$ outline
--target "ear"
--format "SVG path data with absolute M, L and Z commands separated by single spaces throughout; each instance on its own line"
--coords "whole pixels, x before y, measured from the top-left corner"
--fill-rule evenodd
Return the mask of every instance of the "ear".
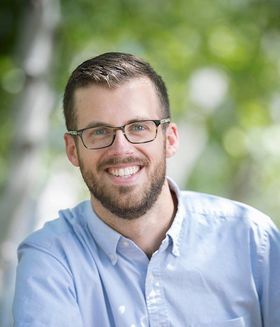
M 166 131 L 166 157 L 169 158 L 173 156 L 176 152 L 179 145 L 179 138 L 178 131 L 177 127 L 175 123 L 170 123 L 167 128 Z
M 65 147 L 67 156 L 69 160 L 74 166 L 79 167 L 79 159 L 78 157 L 76 143 L 73 136 L 70 135 L 66 133 L 64 135 Z

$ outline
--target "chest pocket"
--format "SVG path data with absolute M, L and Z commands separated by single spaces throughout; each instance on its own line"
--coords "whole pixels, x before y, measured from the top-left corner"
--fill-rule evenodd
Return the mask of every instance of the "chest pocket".
M 239 317 L 239 318 L 234 319 L 221 322 L 217 321 L 217 322 L 192 324 L 188 327 L 247 327 L 243 317 Z

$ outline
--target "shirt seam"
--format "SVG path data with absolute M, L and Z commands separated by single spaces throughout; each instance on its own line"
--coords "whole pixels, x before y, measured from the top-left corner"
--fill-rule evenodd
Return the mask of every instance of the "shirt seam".
M 47 249 L 37 244 L 32 242 L 27 242 L 29 243 L 25 243 L 24 246 L 30 247 L 42 252 L 50 256 L 56 260 L 67 272 L 72 279 L 73 281 L 73 276 L 71 270 L 63 263 L 61 259 L 60 259 L 53 253 Z M 19 250 L 20 252 L 20 249 Z
M 257 246 L 257 255 L 258 257 L 257 262 L 258 266 L 257 273 L 256 279 L 257 277 L 257 283 L 260 284 L 261 280 L 261 276 L 262 264 L 264 263 L 265 259 L 265 253 L 267 249 L 268 239 L 268 233 L 265 229 L 264 232 L 263 239 L 259 246 L 259 251 Z

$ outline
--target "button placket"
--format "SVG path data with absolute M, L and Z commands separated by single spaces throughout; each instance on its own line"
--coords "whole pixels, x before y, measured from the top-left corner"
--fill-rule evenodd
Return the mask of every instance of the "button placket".
M 165 307 L 163 290 L 161 286 L 161 275 L 163 272 L 161 269 L 161 260 L 163 257 L 159 251 L 151 258 L 148 268 L 147 272 L 145 289 L 146 297 L 147 310 L 149 314 L 149 321 L 151 327 L 160 327 L 158 326 L 165 327 L 170 326 L 166 309 Z

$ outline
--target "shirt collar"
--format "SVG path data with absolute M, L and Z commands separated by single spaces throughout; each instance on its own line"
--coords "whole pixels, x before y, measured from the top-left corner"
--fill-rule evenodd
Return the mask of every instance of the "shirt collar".
M 89 229 L 98 245 L 101 247 L 114 266 L 117 262 L 117 246 L 121 236 L 118 232 L 113 229 L 103 222 L 97 215 L 93 209 L 89 200 L 88 202 L 88 211 L 89 215 L 88 224 Z
M 172 242 L 172 251 L 173 255 L 178 256 L 180 256 L 180 246 L 182 239 L 182 225 L 184 221 L 185 215 L 186 217 L 185 206 L 183 205 L 183 201 L 180 192 L 179 188 L 177 185 L 171 178 L 167 177 L 170 189 L 170 190 L 174 192 L 177 198 L 178 203 L 177 204 L 177 211 L 172 224 L 170 228 L 167 233 L 167 235 L 171 238 Z
M 118 257 L 117 254 L 117 247 L 122 235 L 110 227 L 101 220 L 97 215 L 93 209 L 89 200 L 87 206 L 88 217 L 87 222 L 89 229 L 98 245 L 101 247 L 110 260 L 114 266 L 117 262 Z M 172 251 L 173 255 L 178 256 L 180 255 L 180 245 L 182 237 L 182 225 L 184 220 L 185 214 L 185 210 L 178 186 L 176 184 L 171 178 L 167 177 L 170 189 L 174 192 L 176 196 L 178 201 L 177 210 L 174 220 L 170 228 L 167 232 L 167 236 L 168 235 L 172 241 Z

